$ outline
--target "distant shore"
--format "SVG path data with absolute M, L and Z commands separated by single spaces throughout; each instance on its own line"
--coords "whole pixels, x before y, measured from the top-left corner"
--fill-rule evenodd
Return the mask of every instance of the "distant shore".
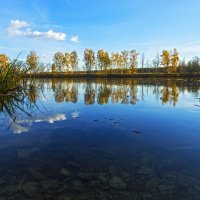
M 37 73 L 27 74 L 27 77 L 44 78 L 84 78 L 82 77 L 89 78 L 91 77 L 94 78 L 106 77 L 111 78 L 194 78 L 200 78 L 200 73 L 190 73 L 192 74 L 186 73 L 173 73 L 169 74 L 165 73 L 136 73 L 132 74 L 128 73 L 123 74 L 117 73 L 107 73 L 107 74 L 95 72 L 58 72 L 54 73 L 50 72 L 40 72 L 42 73 Z

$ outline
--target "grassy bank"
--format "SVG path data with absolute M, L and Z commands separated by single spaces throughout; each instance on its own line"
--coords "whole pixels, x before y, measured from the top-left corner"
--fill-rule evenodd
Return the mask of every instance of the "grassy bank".
M 186 78 L 199 77 L 200 79 L 200 73 L 173 73 L 169 74 L 165 73 L 133 73 L 135 74 L 127 73 L 108 73 L 106 74 L 101 72 L 101 73 L 97 71 L 87 72 L 83 71 L 80 71 L 76 72 L 58 72 L 54 73 L 50 72 L 44 72 L 32 74 L 31 75 L 29 74 L 25 75 L 28 77 L 43 78 L 68 78 L 91 77 L 95 77 L 93 78 L 99 77 L 103 77 L 124 78 L 165 78 Z

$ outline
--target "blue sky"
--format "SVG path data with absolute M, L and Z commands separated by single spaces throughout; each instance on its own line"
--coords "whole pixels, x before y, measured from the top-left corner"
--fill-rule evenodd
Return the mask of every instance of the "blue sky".
M 161 52 L 164 49 L 171 49 L 175 47 L 179 50 L 181 57 L 187 59 L 195 56 L 200 56 L 200 0 L 170 0 L 166 1 L 158 0 L 59 0 L 55 1 L 49 0 L 0 0 L 0 52 L 8 54 L 12 58 L 16 57 L 21 50 L 22 52 L 21 58 L 23 59 L 30 50 L 34 50 L 41 56 L 41 60 L 48 62 L 52 60 L 53 54 L 58 51 L 64 52 L 67 51 L 77 50 L 81 57 L 85 48 L 91 48 L 96 51 L 102 48 L 110 52 L 115 51 L 137 49 L 140 53 L 144 52 L 147 58 L 152 59 L 157 52 Z

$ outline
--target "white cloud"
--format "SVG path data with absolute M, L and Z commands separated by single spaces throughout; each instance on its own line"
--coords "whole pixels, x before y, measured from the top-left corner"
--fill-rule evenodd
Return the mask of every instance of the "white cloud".
M 72 36 L 70 40 L 71 42 L 75 43 L 79 42 L 79 38 L 76 34 L 75 36 Z
M 43 38 L 52 39 L 58 41 L 62 41 L 66 40 L 67 35 L 65 33 L 61 32 L 56 32 L 52 30 L 48 30 L 47 32 L 42 32 L 37 30 L 33 31 L 33 30 L 29 28 L 25 28 L 29 26 L 29 23 L 25 21 L 15 20 L 11 20 L 10 24 L 9 25 L 7 31 L 8 29 L 8 34 L 12 36 L 18 36 L 35 37 L 39 37 Z
M 65 40 L 66 38 L 66 34 L 65 33 L 57 32 L 52 31 L 54 30 L 50 30 L 46 32 L 44 32 L 45 37 L 57 40 Z
M 11 20 L 8 28 L 11 29 L 17 29 L 29 26 L 29 24 L 25 21 L 15 20 Z

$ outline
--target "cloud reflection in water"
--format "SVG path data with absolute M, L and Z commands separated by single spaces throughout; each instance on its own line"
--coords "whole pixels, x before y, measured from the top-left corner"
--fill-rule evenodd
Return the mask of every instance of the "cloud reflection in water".
M 32 119 L 20 120 L 16 120 L 16 122 L 12 124 L 11 129 L 11 131 L 15 134 L 17 134 L 29 132 L 30 128 L 30 127 L 32 124 L 33 123 L 46 122 L 51 123 L 51 124 L 55 122 L 67 120 L 66 114 L 56 114 L 56 115 L 45 117 L 41 117 L 37 118 L 37 117 Z M 23 126 L 23 124 L 28 124 L 28 126 Z

